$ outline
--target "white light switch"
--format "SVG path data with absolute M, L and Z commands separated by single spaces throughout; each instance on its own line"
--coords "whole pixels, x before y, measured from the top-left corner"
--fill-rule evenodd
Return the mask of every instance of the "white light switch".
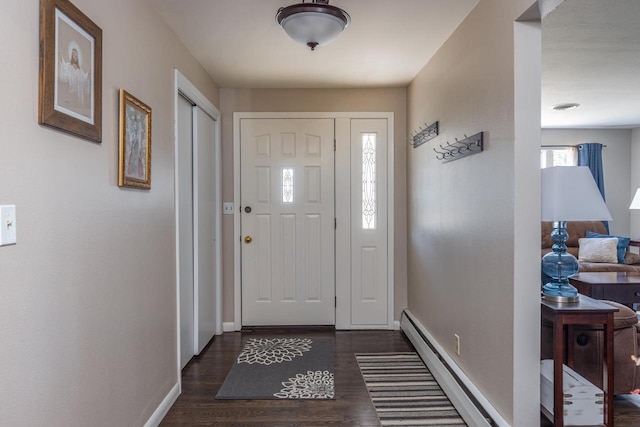
M 0 246 L 16 244 L 16 205 L 2 205 L 0 208 Z
M 224 202 L 223 205 L 223 214 L 227 215 L 231 215 L 234 214 L 234 206 L 233 202 Z

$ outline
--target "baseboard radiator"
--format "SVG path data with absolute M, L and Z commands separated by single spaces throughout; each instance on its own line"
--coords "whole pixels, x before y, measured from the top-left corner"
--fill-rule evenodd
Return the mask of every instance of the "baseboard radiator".
M 424 362 L 438 383 L 462 417 L 469 426 L 501 426 L 508 427 L 509 425 L 500 415 L 485 397 L 480 392 L 471 381 L 409 310 L 405 309 L 402 314 L 401 321 L 401 329 L 409 339 Z

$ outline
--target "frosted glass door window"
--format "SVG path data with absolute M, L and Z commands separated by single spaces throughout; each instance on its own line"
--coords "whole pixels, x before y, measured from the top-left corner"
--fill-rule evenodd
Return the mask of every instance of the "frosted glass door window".
M 376 229 L 376 224 L 376 139 L 377 135 L 373 133 L 364 133 L 362 136 L 362 225 L 363 229 Z
M 294 203 L 294 168 L 282 168 L 282 203 Z

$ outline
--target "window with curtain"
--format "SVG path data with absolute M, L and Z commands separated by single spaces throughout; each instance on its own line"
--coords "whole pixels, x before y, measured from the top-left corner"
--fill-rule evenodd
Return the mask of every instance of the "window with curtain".
M 578 166 L 577 155 L 577 151 L 575 147 L 542 147 L 541 150 L 540 164 L 542 169 L 545 168 L 555 166 Z

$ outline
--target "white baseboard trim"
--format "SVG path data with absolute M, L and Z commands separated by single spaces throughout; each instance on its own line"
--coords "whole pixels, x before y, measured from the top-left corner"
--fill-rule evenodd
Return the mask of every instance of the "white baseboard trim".
M 180 392 L 180 387 L 179 383 L 176 383 L 169 392 L 145 424 L 144 427 L 156 427 L 160 424 L 164 417 L 168 412 L 179 396 Z
M 401 326 L 400 321 L 396 321 L 398 320 L 394 321 L 393 326 L 393 330 L 400 330 L 401 328 Z
M 458 366 L 427 330 L 408 309 L 404 309 L 401 319 L 402 329 L 412 343 L 440 386 L 449 398 L 462 417 L 469 426 L 487 426 L 494 425 L 508 427 L 510 426 L 477 388 L 469 378 Z M 467 393 L 458 382 L 464 385 L 474 400 Z M 493 422 L 492 424 L 486 419 L 487 414 Z
M 223 332 L 234 332 L 235 330 L 235 322 L 223 322 Z

